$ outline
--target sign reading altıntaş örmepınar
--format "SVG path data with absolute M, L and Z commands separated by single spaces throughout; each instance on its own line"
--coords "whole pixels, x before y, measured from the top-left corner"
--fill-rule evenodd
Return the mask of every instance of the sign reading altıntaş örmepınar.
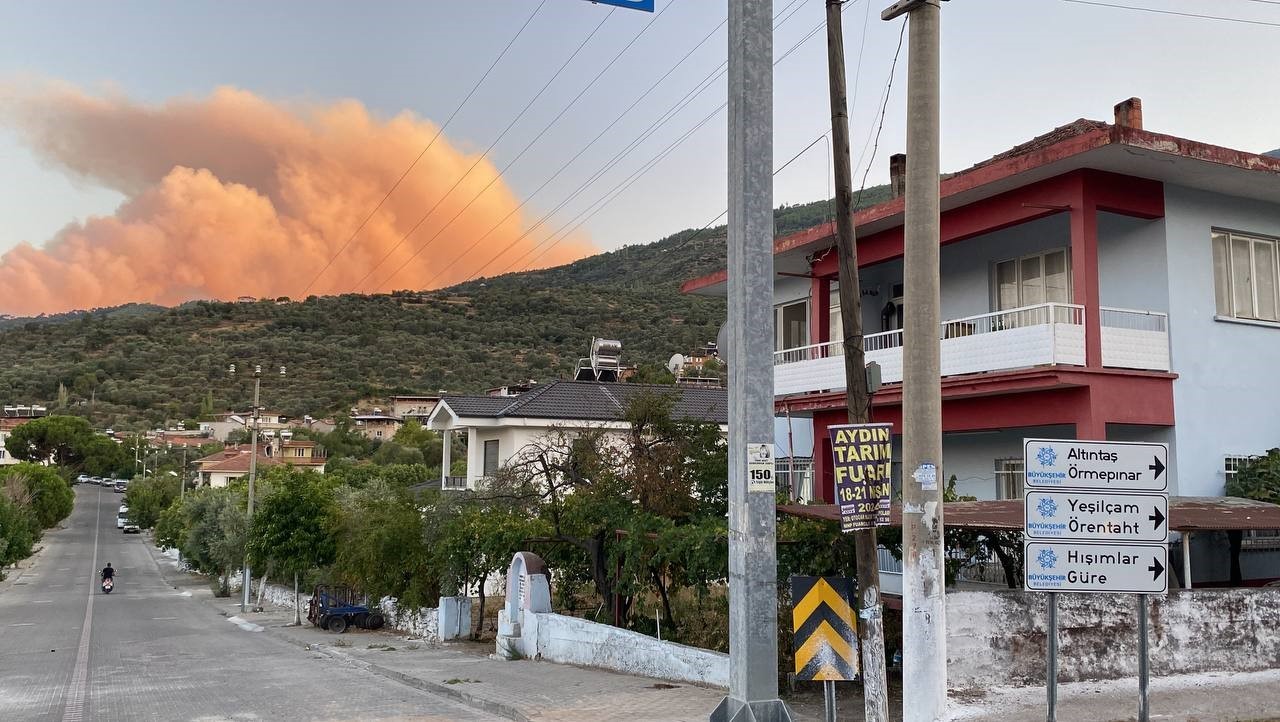
M 842 532 L 872 529 L 876 527 L 881 498 L 890 496 L 892 479 L 892 424 L 850 424 L 829 426 L 829 431 L 832 447 L 836 502 L 839 508 Z
M 1025 588 L 1032 591 L 1164 594 L 1168 591 L 1167 546 L 1163 544 L 1107 544 L 1084 542 L 1053 541 L 1049 542 L 1025 541 L 1024 546 L 1024 576 Z
M 1168 482 L 1166 471 L 1168 455 L 1167 445 L 1161 443 L 1089 441 L 1046 439 L 1024 439 L 1025 486 L 1030 489 L 1065 489 L 1160 492 L 1167 490 Z
M 1168 498 L 1161 494 L 1107 493 L 1066 490 L 1028 490 L 1025 497 L 1025 535 L 1026 539 L 1163 543 L 1167 541 Z

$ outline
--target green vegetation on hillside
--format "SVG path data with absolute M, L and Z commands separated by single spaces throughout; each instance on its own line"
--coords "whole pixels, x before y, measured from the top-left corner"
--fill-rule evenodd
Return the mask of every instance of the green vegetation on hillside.
M 621 339 L 627 364 L 662 364 L 670 356 L 713 340 L 726 315 L 723 299 L 680 294 L 679 283 L 725 266 L 725 227 L 702 231 L 686 230 L 654 243 L 629 246 L 553 269 L 505 275 L 430 292 L 312 297 L 300 302 L 239 303 L 198 301 L 163 310 L 141 305 L 31 319 L 9 319 L 0 324 L 0 346 L 8 351 L 0 373 L 0 402 L 47 403 L 54 412 L 87 416 L 95 426 L 134 430 L 195 418 L 213 411 L 247 408 L 252 396 L 252 375 L 242 372 L 258 362 L 268 369 L 287 366 L 288 376 L 266 375 L 263 380 L 263 405 L 290 415 L 343 413 L 356 401 L 395 393 L 474 392 L 514 380 L 558 378 L 570 373 L 595 336 Z M 774 221 L 781 236 L 828 220 L 829 202 L 779 208 Z M 862 204 L 882 201 L 888 194 L 882 187 L 868 189 Z M 226 371 L 232 362 L 242 371 L 233 378 Z

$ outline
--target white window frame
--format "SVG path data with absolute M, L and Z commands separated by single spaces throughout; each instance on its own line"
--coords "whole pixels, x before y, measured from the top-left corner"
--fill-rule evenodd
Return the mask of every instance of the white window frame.
M 991 311 L 1004 311 L 1036 304 L 1027 303 L 1023 296 L 1023 287 L 1022 268 L 1024 262 L 1033 259 L 1038 259 L 1041 272 L 1042 291 L 1045 299 L 1042 303 L 1047 302 L 1070 303 L 1074 297 L 1073 278 L 1073 266 L 1070 246 L 1063 246 L 1017 257 L 1002 259 L 991 264 L 989 271 L 991 302 Z M 1043 286 L 1045 278 L 1045 257 L 1058 253 L 1064 254 L 1066 285 L 1066 298 L 1061 301 L 1049 301 L 1047 291 Z M 998 271 L 1001 264 L 1013 262 L 1017 276 L 1016 285 L 1018 296 L 1017 305 L 1006 308 L 1001 307 L 1000 289 Z
M 1022 499 L 1024 495 L 1025 468 L 1022 457 L 1003 457 L 994 459 L 994 472 L 996 483 L 997 499 Z
M 780 351 L 807 346 L 813 343 L 814 331 L 811 327 L 810 302 L 808 298 L 775 305 L 775 351 Z M 802 342 L 793 346 L 786 346 L 787 335 L 783 320 L 784 316 L 784 310 L 796 306 L 803 306 L 805 333 Z
M 1215 287 L 1215 305 L 1217 318 L 1224 320 L 1236 319 L 1265 324 L 1280 324 L 1280 240 L 1263 235 L 1233 231 L 1214 227 L 1211 232 L 1211 246 L 1213 250 L 1213 275 Z M 1261 316 L 1258 280 L 1258 265 L 1257 253 L 1259 245 L 1270 247 L 1271 252 L 1272 304 L 1275 318 Z M 1234 258 L 1234 246 L 1237 241 L 1247 242 L 1249 246 L 1249 283 L 1250 307 L 1242 310 L 1236 306 L 1236 287 L 1241 281 L 1237 279 Z M 1217 266 L 1217 247 L 1219 243 L 1225 244 L 1225 279 L 1228 286 L 1224 289 L 1220 288 L 1219 270 Z

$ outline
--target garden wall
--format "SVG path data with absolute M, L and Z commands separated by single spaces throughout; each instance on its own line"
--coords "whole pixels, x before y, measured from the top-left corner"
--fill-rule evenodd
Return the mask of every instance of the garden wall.
M 1150 648 L 1152 676 L 1223 671 L 1247 671 L 1280 668 L 1280 589 L 1261 588 L 1182 591 L 1150 598 Z M 956 592 L 947 595 L 947 647 L 949 686 L 954 689 L 979 688 L 995 685 L 1044 685 L 1045 677 L 1047 597 L 1044 593 L 1012 592 Z M 1133 595 L 1064 594 L 1058 596 L 1060 682 L 1134 677 L 1137 673 L 1137 597 Z

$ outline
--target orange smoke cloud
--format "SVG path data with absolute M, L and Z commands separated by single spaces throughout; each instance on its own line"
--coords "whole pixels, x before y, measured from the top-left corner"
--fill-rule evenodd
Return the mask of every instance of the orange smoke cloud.
M 384 121 L 373 117 L 355 100 L 324 106 L 274 103 L 243 90 L 222 87 L 207 98 L 176 100 L 154 107 L 117 96 L 93 97 L 74 88 L 45 86 L 36 90 L 0 88 L 0 120 L 17 129 L 41 158 L 84 180 L 120 191 L 127 198 L 113 215 L 70 225 L 40 248 L 24 242 L 0 256 L 0 313 L 29 314 L 142 302 L 171 305 L 198 298 L 300 296 L 438 130 L 434 124 L 406 113 Z M 558 226 L 546 223 L 521 240 L 531 221 L 516 208 L 520 203 L 489 161 L 483 161 L 449 194 L 449 190 L 477 158 L 456 148 L 442 135 L 380 210 L 308 292 L 319 294 L 446 286 L 469 278 L 504 248 L 502 256 L 482 270 L 491 276 L 518 260 L 525 264 L 538 254 L 529 251 Z M 537 260 L 539 266 L 558 265 L 593 251 L 587 241 L 571 237 Z M 441 204 L 399 248 L 391 249 L 436 202 Z M 464 209 L 495 177 L 497 182 Z

